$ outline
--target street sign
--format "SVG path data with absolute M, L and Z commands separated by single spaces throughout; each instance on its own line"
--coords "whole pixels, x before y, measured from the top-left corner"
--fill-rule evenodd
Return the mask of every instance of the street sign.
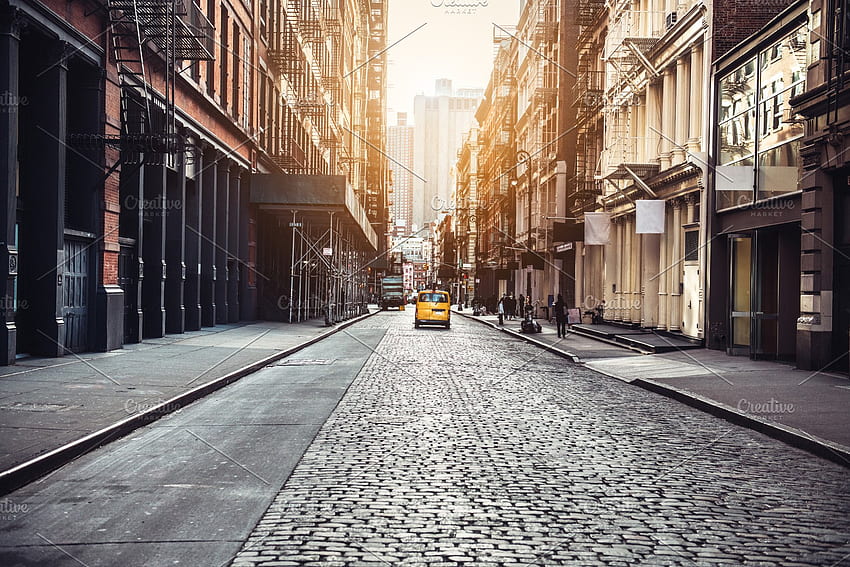
M 555 252 L 558 253 L 565 252 L 573 249 L 574 243 L 572 242 L 566 242 L 568 243 L 561 244 L 555 247 Z
M 322 250 L 322 254 L 325 256 L 332 256 L 333 254 L 333 249 L 329 247 L 324 247 Z
M 289 225 L 289 227 L 294 228 L 300 228 L 302 227 L 302 223 L 298 222 L 290 222 Z

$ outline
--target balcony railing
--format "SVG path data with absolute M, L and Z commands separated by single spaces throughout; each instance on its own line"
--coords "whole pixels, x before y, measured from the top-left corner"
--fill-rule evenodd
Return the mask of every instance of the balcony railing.
M 605 71 L 586 71 L 579 74 L 575 83 L 572 88 L 572 106 L 580 108 L 596 108 L 602 106 L 605 78 Z
M 300 170 L 305 168 L 307 164 L 306 153 L 301 147 L 295 139 L 288 137 L 282 137 L 273 141 L 271 157 L 276 164 L 283 169 L 292 170 Z
M 214 60 L 214 28 L 194 1 L 172 0 L 109 0 L 108 5 L 109 10 L 129 24 L 138 24 L 143 36 L 164 52 L 173 50 L 175 60 Z
M 619 137 L 612 141 L 602 153 L 601 162 L 603 175 L 610 178 L 628 178 L 632 175 L 629 170 L 641 176 L 651 175 L 657 172 L 659 166 L 656 160 L 655 151 L 650 155 L 648 144 L 654 143 L 654 139 L 646 137 Z
M 605 58 L 612 57 L 630 59 L 635 57 L 634 49 L 644 53 L 649 50 L 654 44 L 665 32 L 665 13 L 660 11 L 649 11 L 623 10 L 613 16 L 606 41 Z
M 592 24 L 603 10 L 605 6 L 605 0 L 579 0 L 576 6 L 576 21 L 575 23 L 581 26 L 588 26 Z

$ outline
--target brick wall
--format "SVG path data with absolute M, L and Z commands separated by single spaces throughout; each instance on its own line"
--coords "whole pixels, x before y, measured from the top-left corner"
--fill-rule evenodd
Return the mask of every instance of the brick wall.
M 747 38 L 757 32 L 769 21 L 785 8 L 793 2 L 790 0 L 716 0 L 714 4 L 714 36 L 712 60 L 716 59 Z

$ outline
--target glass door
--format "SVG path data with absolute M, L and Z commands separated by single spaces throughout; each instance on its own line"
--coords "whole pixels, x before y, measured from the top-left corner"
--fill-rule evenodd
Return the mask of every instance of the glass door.
M 753 279 L 753 337 L 751 354 L 754 358 L 771 359 L 777 359 L 779 340 L 779 240 L 776 231 L 762 229 L 755 232 L 755 271 Z
M 728 347 L 729 354 L 736 355 L 749 355 L 751 350 L 752 324 L 751 294 L 753 286 L 752 278 L 753 274 L 753 238 L 749 235 L 734 234 L 729 236 L 729 256 L 731 260 L 729 304 L 730 308 L 730 335 Z

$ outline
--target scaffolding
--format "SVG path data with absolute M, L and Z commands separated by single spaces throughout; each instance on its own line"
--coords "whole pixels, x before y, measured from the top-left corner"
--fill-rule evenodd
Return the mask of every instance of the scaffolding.
M 366 252 L 358 249 L 353 231 L 342 223 L 338 215 L 328 211 L 326 223 L 319 219 L 315 212 L 305 217 L 293 210 L 290 224 L 291 241 L 288 321 L 301 322 L 309 319 L 324 318 L 326 324 L 333 324 L 366 313 L 368 301 L 368 270 L 364 269 L 368 261 Z

